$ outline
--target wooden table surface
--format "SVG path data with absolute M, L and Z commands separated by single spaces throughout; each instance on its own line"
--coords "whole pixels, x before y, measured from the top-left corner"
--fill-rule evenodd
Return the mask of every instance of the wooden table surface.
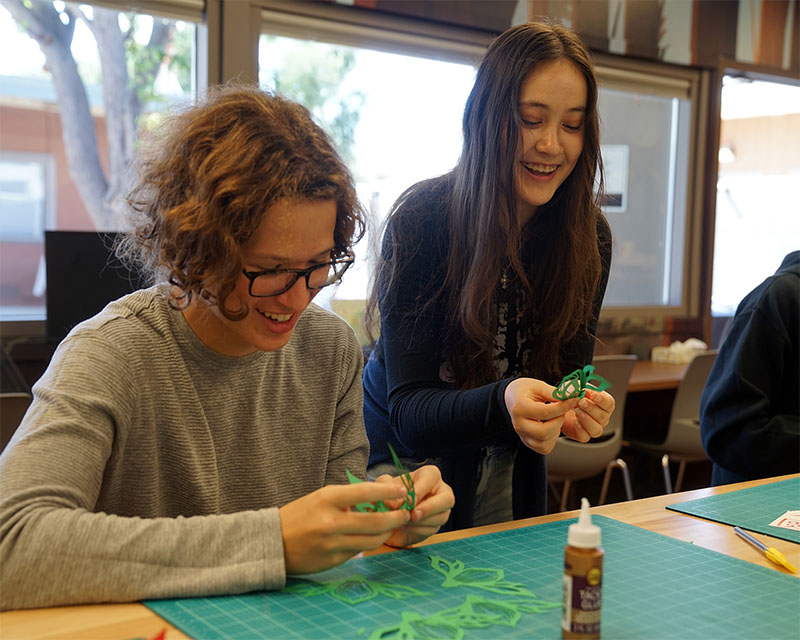
M 648 360 L 637 360 L 632 371 L 627 390 L 631 392 L 676 389 L 688 367 L 688 363 L 682 364 L 655 362 Z
M 4 612 L 0 614 L 0 636 L 5 640 L 129 640 L 133 638 L 151 638 L 166 628 L 165 640 L 188 640 L 187 636 L 139 603 L 129 604 L 77 606 Z M 752 546 L 733 534 L 732 527 L 666 510 L 666 505 L 750 487 L 800 476 L 797 474 L 786 476 L 698 490 L 594 507 L 592 512 L 660 533 L 775 570 L 781 571 Z M 575 517 L 579 512 L 571 511 L 522 520 L 435 535 L 419 546 Z M 758 534 L 759 539 L 783 552 L 789 561 L 796 566 L 800 566 L 800 545 L 777 538 L 771 538 Z M 392 552 L 389 546 L 372 553 Z

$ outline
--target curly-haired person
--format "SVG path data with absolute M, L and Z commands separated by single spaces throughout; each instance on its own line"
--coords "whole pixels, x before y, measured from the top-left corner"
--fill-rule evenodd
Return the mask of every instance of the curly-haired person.
M 282 588 L 287 576 L 330 568 L 364 550 L 386 544 L 404 546 L 426 538 L 447 520 L 454 496 L 435 466 L 414 471 L 416 508 L 362 513 L 352 506 L 377 500 L 399 508 L 407 494 L 399 478 L 349 484 L 347 470 L 365 479 L 369 447 L 362 418 L 361 349 L 352 331 L 340 318 L 310 303 L 320 289 L 337 282 L 352 261 L 351 246 L 363 234 L 363 218 L 351 176 L 327 137 L 302 106 L 256 89 L 230 86 L 214 91 L 200 104 L 172 117 L 154 152 L 143 157 L 138 182 L 128 197 L 134 225 L 117 252 L 138 262 L 156 284 L 119 299 L 71 331 L 58 348 L 46 372 L 34 386 L 34 402 L 0 459 L 0 556 L 3 609 L 234 593 Z

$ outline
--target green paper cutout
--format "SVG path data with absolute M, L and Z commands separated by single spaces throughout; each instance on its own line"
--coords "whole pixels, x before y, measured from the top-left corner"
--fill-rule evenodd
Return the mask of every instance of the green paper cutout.
M 398 625 L 376 630 L 369 636 L 369 640 L 461 640 L 464 636 L 464 631 L 459 625 L 440 617 L 440 613 L 424 617 L 415 612 L 405 611 L 401 613 L 401 620 Z
M 481 629 L 496 625 L 514 627 L 520 622 L 523 613 L 541 613 L 561 607 L 561 603 L 540 600 L 534 596 L 529 601 L 519 600 L 492 600 L 470 593 L 459 607 L 441 610 L 427 616 L 422 616 L 415 612 L 406 611 L 401 613 L 401 621 L 396 625 L 377 629 L 369 636 L 369 640 L 430 640 L 448 639 L 457 640 L 464 637 L 465 629 L 476 628 Z
M 413 480 L 409 470 L 403 465 L 392 446 L 391 443 L 387 443 L 391 455 L 397 471 L 407 492 L 407 495 L 399 509 L 405 509 L 410 511 L 414 509 L 416 498 Z M 374 504 L 368 502 L 356 504 L 355 507 L 358 511 L 365 512 L 382 512 L 390 510 L 383 501 L 378 501 Z M 351 484 L 364 482 L 346 469 L 347 478 Z
M 472 587 L 511 597 L 501 600 L 494 600 L 470 593 L 460 606 L 439 611 L 427 616 L 422 616 L 414 612 L 402 612 L 400 622 L 396 625 L 376 630 L 369 636 L 369 640 L 398 640 L 459 639 L 464 637 L 465 629 L 474 628 L 485 628 L 496 625 L 511 627 L 516 626 L 524 613 L 541 613 L 561 607 L 561 603 L 541 600 L 522 584 L 505 581 L 503 569 L 479 568 L 468 568 L 459 560 L 451 562 L 437 555 L 430 555 L 431 567 L 445 577 L 441 586 L 449 588 Z
M 383 501 L 378 501 L 373 504 L 369 502 L 359 503 L 354 506 L 359 512 L 381 512 L 390 511 Z M 347 468 L 346 472 L 349 482 L 352 484 L 364 482 L 363 481 L 350 472 Z
M 557 400 L 566 400 L 575 397 L 584 397 L 587 389 L 589 389 L 600 392 L 611 387 L 610 383 L 599 375 L 594 373 L 595 369 L 593 365 L 589 364 L 581 369 L 577 369 L 571 373 L 565 376 L 553 392 L 553 398 Z
M 430 594 L 408 586 L 371 581 L 361 575 L 357 574 L 346 578 L 327 583 L 305 582 L 292 585 L 283 589 L 284 592 L 309 597 L 327 594 L 342 602 L 353 605 L 376 598 L 380 595 L 395 599 L 403 599 L 415 596 L 429 596 Z
M 522 615 L 543 613 L 561 607 L 561 603 L 542 600 L 522 584 L 504 580 L 504 570 L 488 568 L 467 568 L 461 560 L 449 561 L 437 555 L 429 555 L 430 566 L 444 577 L 441 587 L 451 588 L 468 587 L 480 589 L 507 597 L 500 599 L 490 599 L 481 595 L 468 594 L 459 606 L 440 610 L 424 617 L 413 611 L 403 611 L 397 624 L 377 629 L 370 634 L 368 640 L 459 640 L 464 638 L 466 628 L 481 629 L 496 625 L 514 627 L 520 622 Z M 353 605 L 374 599 L 381 595 L 395 599 L 404 599 L 414 596 L 430 596 L 430 594 L 408 586 L 370 581 L 362 575 L 356 575 L 327 583 L 304 582 L 285 588 L 284 592 L 308 597 L 327 594 L 342 602 Z M 357 635 L 362 635 L 366 632 L 362 626 Z
M 413 481 L 410 474 L 410 471 L 403 465 L 391 444 L 387 442 L 388 447 L 394 463 L 397 470 L 407 491 L 407 496 L 400 508 L 402 509 L 413 510 L 415 505 L 415 493 Z
M 463 586 L 477 588 L 503 595 L 509 595 L 527 597 L 536 597 L 523 584 L 504 581 L 504 571 L 500 569 L 479 568 L 469 569 L 464 566 L 463 562 L 457 560 L 451 563 L 437 555 L 430 555 L 430 559 L 432 568 L 442 574 L 445 578 L 441 586 L 449 588 L 454 588 Z

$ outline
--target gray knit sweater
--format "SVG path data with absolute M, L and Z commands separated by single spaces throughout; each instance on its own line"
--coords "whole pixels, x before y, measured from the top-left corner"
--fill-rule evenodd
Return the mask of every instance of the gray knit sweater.
M 46 372 L 34 387 L 34 402 L 0 459 L 0 609 L 231 593 L 281 588 L 286 580 L 278 507 L 327 484 L 347 482 L 345 467 L 364 478 L 368 449 L 362 418 L 361 351 L 352 330 L 340 319 L 313 304 L 303 313 L 288 344 L 280 350 L 236 358 L 223 356 L 202 345 L 181 314 L 168 308 L 162 287 L 155 287 L 126 296 L 76 328 L 59 346 Z

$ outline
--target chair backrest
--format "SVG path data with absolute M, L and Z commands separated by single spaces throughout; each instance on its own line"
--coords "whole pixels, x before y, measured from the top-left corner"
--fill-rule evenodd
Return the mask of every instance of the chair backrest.
M 0 451 L 2 451 L 13 435 L 25 414 L 32 400 L 32 394 L 25 392 L 9 392 L 7 393 L 0 393 Z
M 670 419 L 667 436 L 663 444 L 664 450 L 679 452 L 687 450 L 702 453 L 702 445 L 700 441 L 699 425 L 700 403 L 702 393 L 711 369 L 717 355 L 717 350 L 710 350 L 696 355 L 689 364 L 685 373 L 678 386 L 671 410 Z
M 622 433 L 623 419 L 624 410 L 628 389 L 629 380 L 637 358 L 634 354 L 624 354 L 622 355 L 603 355 L 595 356 L 592 362 L 596 373 L 606 379 L 611 385 L 607 392 L 615 398 L 615 410 L 610 419 L 609 423 L 604 430 L 604 435 Z

